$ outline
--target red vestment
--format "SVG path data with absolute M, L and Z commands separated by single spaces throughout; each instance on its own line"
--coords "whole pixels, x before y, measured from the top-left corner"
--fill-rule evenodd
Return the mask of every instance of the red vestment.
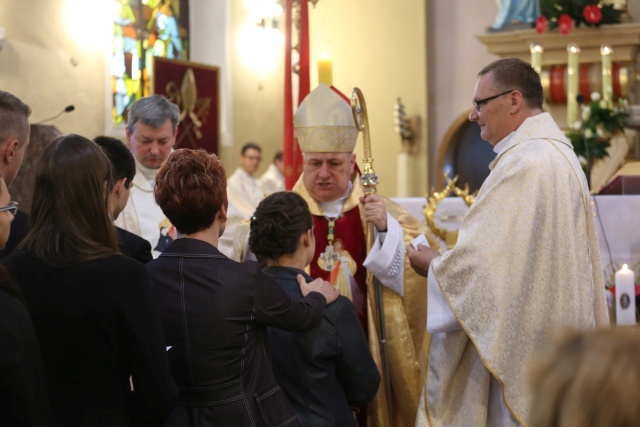
M 366 294 L 367 290 L 366 277 L 366 268 L 362 265 L 367 255 L 365 238 L 358 205 L 344 214 L 335 222 L 334 233 L 335 238 L 343 241 L 343 249 L 349 253 L 358 266 L 354 276 L 358 289 L 352 289 L 353 302 L 361 324 L 366 335 L 367 331 L 367 323 Z M 314 257 L 310 265 L 310 275 L 315 278 L 320 277 L 329 282 L 331 271 L 326 271 L 318 265 L 318 258 L 326 249 L 328 242 L 328 220 L 323 216 L 313 215 L 316 246 Z

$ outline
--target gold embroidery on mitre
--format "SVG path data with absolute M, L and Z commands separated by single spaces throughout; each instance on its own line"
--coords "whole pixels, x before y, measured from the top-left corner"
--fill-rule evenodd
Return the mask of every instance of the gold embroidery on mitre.
M 315 152 L 352 152 L 355 146 L 358 134 L 357 129 L 353 126 L 312 126 L 308 127 L 295 127 L 295 133 L 297 138 L 302 152 L 308 153 Z

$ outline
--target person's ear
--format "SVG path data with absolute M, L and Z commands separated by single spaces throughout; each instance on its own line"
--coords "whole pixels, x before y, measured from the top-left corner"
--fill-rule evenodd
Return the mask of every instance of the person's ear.
M 510 95 L 510 110 L 515 113 L 516 112 L 523 108 L 525 100 L 521 92 L 519 91 L 513 91 Z
M 125 126 L 125 144 L 127 147 L 127 148 L 131 149 L 131 142 L 132 135 L 128 127 L 129 126 Z
M 350 161 L 349 165 L 350 169 L 350 175 L 352 175 L 354 171 L 356 163 L 356 155 L 355 153 L 351 153 Z
M 226 223 L 227 219 L 227 209 L 225 205 L 226 204 L 222 204 L 216 215 L 216 216 L 221 224 Z
M 176 143 L 179 130 L 178 126 L 177 125 L 173 135 L 173 141 L 171 145 L 173 147 L 175 144 Z
M 120 199 L 124 191 L 126 186 L 126 182 L 127 178 L 126 177 L 116 181 L 116 182 L 114 186 L 113 191 L 116 197 L 116 199 Z
M 311 246 L 312 242 L 312 230 L 310 229 L 303 234 L 302 238 L 302 242 L 305 248 Z
M 9 139 L 4 145 L 4 150 L 2 154 L 2 160 L 4 164 L 8 164 L 12 163 L 17 151 L 19 142 L 17 139 Z

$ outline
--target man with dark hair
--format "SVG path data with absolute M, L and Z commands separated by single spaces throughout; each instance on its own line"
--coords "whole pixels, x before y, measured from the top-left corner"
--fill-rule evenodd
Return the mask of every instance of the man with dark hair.
M 258 180 L 258 184 L 262 191 L 266 195 L 285 190 L 283 153 L 282 151 L 278 151 L 274 156 L 272 164 L 270 164 L 267 170 Z
M 241 215 L 244 219 L 248 219 L 253 213 L 259 202 L 261 201 L 263 194 L 254 176 L 260 164 L 262 157 L 262 151 L 259 145 L 253 142 L 248 142 L 242 146 L 240 160 L 240 165 L 232 175 L 228 177 L 227 186 L 227 193 L 229 202 Z
M 0 90 L 0 173 L 9 187 L 18 174 L 30 137 L 30 128 L 28 119 L 31 113 L 30 107 L 24 103 L 20 99 L 8 92 Z M 28 232 L 28 215 L 22 211 L 18 211 L 11 225 L 10 237 L 5 247 L 0 253 L 0 257 L 7 255 L 17 246 Z
M 427 327 L 431 337 L 428 372 L 417 425 L 447 426 L 509 426 L 530 425 L 532 396 L 529 386 L 529 369 L 532 361 L 551 343 L 550 338 L 561 328 L 585 329 L 609 326 L 609 321 L 599 249 L 586 179 L 571 144 L 549 114 L 542 111 L 542 88 L 539 76 L 528 62 L 506 57 L 483 68 L 478 75 L 469 121 L 478 122 L 482 138 L 492 145 L 497 156 L 490 166 L 491 172 L 462 222 L 455 247 L 443 255 L 425 246 L 407 248 L 412 267 L 427 279 L 428 301 Z
M 159 95 L 152 95 L 136 100 L 129 109 L 126 132 L 127 143 L 135 159 L 136 173 L 133 179 L 128 203 L 122 213 L 115 222 L 116 225 L 149 241 L 152 248 L 156 248 L 161 232 L 161 224 L 167 219 L 153 197 L 153 184 L 155 180 L 155 176 L 162 163 L 169 155 L 174 147 L 178 130 L 179 116 L 179 107 L 163 96 Z M 159 255 L 159 251 L 153 251 L 154 257 Z
M 233 258 L 238 248 L 234 247 L 244 240 L 236 235 L 238 228 L 241 224 L 252 216 L 257 206 L 264 196 L 263 192 L 254 176 L 258 168 L 262 158 L 262 150 L 260 146 L 253 142 L 248 142 L 241 147 L 240 165 L 232 175 L 227 178 L 227 199 L 228 203 L 227 214 L 226 230 L 219 242 L 219 250 L 228 257 Z M 248 227 L 239 227 L 248 232 Z
M 109 207 L 112 219 L 116 220 L 127 204 L 133 179 L 136 173 L 135 161 L 132 154 L 122 142 L 118 139 L 106 136 L 98 136 L 94 140 L 103 150 L 111 162 L 112 166 L 114 184 L 109 199 L 110 206 Z M 142 238 L 121 228 L 116 226 L 119 240 L 119 247 L 124 254 L 145 264 L 153 259 L 149 242 Z

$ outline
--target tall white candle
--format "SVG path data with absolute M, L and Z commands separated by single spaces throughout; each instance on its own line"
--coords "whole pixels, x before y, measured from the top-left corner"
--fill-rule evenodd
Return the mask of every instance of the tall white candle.
M 606 101 L 609 106 L 611 106 L 613 88 L 612 85 L 612 61 L 611 56 L 613 51 L 610 47 L 606 45 L 602 45 L 600 49 L 602 62 L 602 99 Z
M 634 325 L 636 321 L 635 292 L 635 275 L 633 271 L 629 269 L 625 263 L 621 269 L 616 272 L 615 277 L 616 311 L 617 325 Z
M 567 48 L 568 56 L 568 61 L 567 74 L 568 78 L 567 85 L 567 126 L 572 127 L 575 122 L 578 121 L 579 116 L 577 99 L 579 84 L 579 58 L 580 48 L 574 43 L 570 43 Z
M 409 188 L 409 153 L 402 151 L 398 154 L 397 165 L 397 189 L 396 191 L 397 197 L 408 197 L 409 195 L 408 186 Z
M 531 63 L 532 66 L 539 75 L 541 72 L 542 57 L 543 49 L 542 45 L 537 42 L 533 41 L 530 43 Z

